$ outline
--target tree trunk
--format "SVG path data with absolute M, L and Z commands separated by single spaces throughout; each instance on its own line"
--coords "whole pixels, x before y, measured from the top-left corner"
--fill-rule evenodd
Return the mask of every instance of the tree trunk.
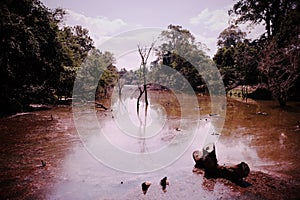
M 270 22 L 271 24 L 270 13 L 269 8 L 267 8 L 266 13 L 266 20 L 265 18 L 266 26 L 267 34 L 267 38 L 270 38 L 271 34 L 271 26 Z
M 139 88 L 138 88 L 140 93 L 137 99 L 137 113 L 139 113 L 139 105 L 140 99 L 142 95 L 145 91 L 146 90 L 142 90 L 140 86 Z
M 280 97 L 279 96 L 278 101 L 280 105 L 280 107 L 285 107 L 286 105 L 286 98 L 282 97 Z
M 145 101 L 147 107 L 148 105 L 148 101 L 147 90 L 147 86 L 144 82 L 144 87 L 145 97 Z
M 236 165 L 230 166 L 222 166 L 218 165 L 218 162 L 216 156 L 215 146 L 213 145 L 209 146 L 204 147 L 202 151 L 194 151 L 193 154 L 193 158 L 195 162 L 195 166 L 194 167 L 198 169 L 203 169 L 205 174 L 203 175 L 207 178 L 223 178 L 231 181 L 241 186 L 247 186 L 246 182 L 243 181 L 243 178 L 247 177 L 250 171 L 250 169 L 248 165 L 244 162 L 242 162 Z

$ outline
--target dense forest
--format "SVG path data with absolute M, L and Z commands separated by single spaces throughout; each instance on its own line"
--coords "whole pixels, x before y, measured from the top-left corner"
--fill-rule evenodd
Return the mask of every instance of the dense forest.
M 264 91 L 270 91 L 274 99 L 278 100 L 280 106 L 285 106 L 289 97 L 299 97 L 299 93 L 296 89 L 300 87 L 299 78 L 299 71 L 300 57 L 299 44 L 300 28 L 299 24 L 300 16 L 300 12 L 299 1 L 295 0 L 266 0 L 262 1 L 248 0 L 238 0 L 228 12 L 232 19 L 232 24 L 226 29 L 220 33 L 218 40 L 218 45 L 219 49 L 213 59 L 221 72 L 225 86 L 229 90 L 239 85 L 252 85 L 259 84 Z M 265 33 L 261 35 L 258 39 L 252 41 L 246 38 L 246 34 L 239 29 L 238 25 L 247 22 L 252 26 L 259 24 L 263 24 L 265 28 Z
M 52 103 L 62 95 L 70 96 L 72 90 L 72 86 L 77 70 L 91 49 L 94 48 L 92 39 L 88 36 L 88 31 L 80 26 L 70 27 L 64 27 L 60 24 L 65 13 L 62 9 L 49 10 L 39 0 L 5 0 L 1 5 L 0 11 L 1 19 L 1 57 L 0 64 L 1 68 L 0 89 L 1 96 L 0 105 L 2 112 L 13 112 L 25 110 L 30 103 Z
M 160 34 L 164 42 L 156 50 L 157 59 L 151 62 L 150 67 L 146 69 L 151 81 L 164 80 L 183 90 L 187 87 L 184 83 L 179 82 L 175 75 L 170 77 L 166 77 L 158 71 L 164 65 L 170 66 L 186 78 L 196 92 L 206 92 L 205 81 L 194 66 L 199 65 L 203 66 L 206 71 L 215 63 L 221 74 L 227 92 L 239 85 L 258 85 L 262 90 L 269 91 L 282 107 L 290 98 L 299 96 L 299 59 L 300 13 L 299 0 L 265 0 L 261 1 L 247 0 L 235 1 L 233 8 L 228 11 L 231 21 L 230 25 L 220 33 L 218 40 L 218 51 L 211 60 L 205 53 L 205 45 L 197 42 L 191 32 L 178 25 L 169 25 L 167 29 Z M 91 76 L 98 80 L 96 98 L 107 97 L 111 89 L 118 84 L 121 88 L 120 81 L 122 77 L 126 80 L 121 84 L 140 84 L 139 78 L 142 72 L 138 70 L 134 71 L 118 70 L 114 65 L 115 59 L 113 54 L 96 49 L 87 29 L 80 26 L 69 27 L 63 25 L 65 11 L 59 8 L 52 10 L 46 7 L 38 0 L 4 0 L 0 5 L 1 27 L 0 92 L 1 96 L 0 103 L 0 113 L 8 113 L 26 110 L 31 103 L 52 104 L 58 102 L 62 97 L 67 98 L 72 97 L 73 86 L 78 70 L 83 67 L 100 70 L 97 71 L 89 70 L 90 74 L 78 74 L 78 78 L 86 82 Z M 248 22 L 252 25 L 263 24 L 266 32 L 258 39 L 250 40 L 238 25 Z M 104 71 L 101 77 L 99 77 L 99 71 Z M 88 88 L 93 92 L 96 88 Z
M 72 97 L 73 86 L 78 70 L 82 65 L 83 61 L 89 56 L 89 60 L 91 60 L 104 69 L 103 63 L 109 63 L 110 66 L 115 60 L 110 52 L 101 52 L 94 47 L 93 41 L 89 34 L 88 30 L 79 25 L 73 27 L 63 26 L 64 10 L 59 8 L 51 10 L 46 7 L 38 0 L 5 0 L 1 5 L 1 44 L 0 77 L 0 92 L 1 96 L 0 103 L 0 109 L 1 113 L 7 113 L 27 110 L 29 105 L 33 103 L 50 104 L 56 103 L 63 97 L 64 99 Z M 99 81 L 99 85 L 108 84 L 112 83 L 104 83 L 103 78 Z M 106 71 L 115 72 L 111 68 Z

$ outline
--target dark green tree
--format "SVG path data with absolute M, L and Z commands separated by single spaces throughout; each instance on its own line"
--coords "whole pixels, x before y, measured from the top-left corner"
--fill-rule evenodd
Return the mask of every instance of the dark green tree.
M 228 91 L 239 85 L 257 84 L 258 78 L 258 58 L 257 60 L 258 52 L 258 47 L 253 43 L 246 39 L 246 34 L 240 30 L 237 26 L 233 25 L 221 32 L 218 38 L 218 50 L 213 59 L 221 73 L 226 90 Z
M 85 60 L 82 64 L 79 71 L 77 73 L 73 96 L 82 100 L 91 101 L 98 100 L 102 98 L 109 98 L 113 88 L 116 84 L 119 78 L 119 74 L 116 67 L 113 64 L 115 63 L 115 59 L 112 53 L 108 52 L 102 52 L 97 49 L 92 49 L 89 53 Z
M 203 71 L 208 70 L 210 65 L 212 64 L 208 56 L 204 54 L 203 47 L 204 45 L 196 41 L 194 36 L 188 30 L 184 29 L 180 26 L 176 25 L 169 25 L 167 30 L 161 32 L 161 39 L 162 43 L 157 50 L 158 59 L 156 62 L 156 64 L 152 66 L 152 73 L 151 75 L 153 78 L 163 80 L 176 89 L 184 91 L 188 87 L 185 82 L 181 82 L 182 78 L 178 77 L 180 74 L 173 74 L 169 76 L 165 76 L 160 70 L 162 64 L 170 67 L 180 73 L 187 81 L 192 87 L 196 91 L 203 91 L 203 85 L 205 85 L 199 70 L 198 66 L 202 67 Z M 162 61 L 160 63 L 158 60 Z
M 83 28 L 80 26 L 76 26 L 72 27 L 63 27 L 58 33 L 58 37 L 61 44 L 62 52 L 63 56 L 61 61 L 64 69 L 60 73 L 60 77 L 59 82 L 57 86 L 57 90 L 56 94 L 59 96 L 71 97 L 72 95 L 73 86 L 77 71 L 78 71 L 82 63 L 88 54 L 89 51 L 94 48 L 93 45 L 93 41 L 88 34 L 88 30 Z
M 239 26 L 234 25 L 230 25 L 229 27 L 225 29 L 219 34 L 217 43 L 218 47 L 222 48 L 226 47 L 227 48 L 232 47 L 236 47 L 238 44 L 243 42 L 245 38 L 246 34 L 246 33 L 242 31 L 237 27 Z
M 237 16 L 236 23 L 250 22 L 253 24 L 257 24 L 262 22 L 265 26 L 267 37 L 261 36 L 261 39 L 257 43 L 260 48 L 259 49 L 258 55 L 260 55 L 258 63 L 260 71 L 265 78 L 274 98 L 277 99 L 281 106 L 285 106 L 289 96 L 289 92 L 294 86 L 297 81 L 299 81 L 299 37 L 300 33 L 299 28 L 300 13 L 299 8 L 299 0 L 264 0 L 260 1 L 248 0 L 250 1 L 240 0 L 235 3 L 233 7 L 228 13 Z
M 267 34 L 267 38 L 271 37 L 272 35 L 276 35 L 280 29 L 280 25 L 284 17 L 293 10 L 294 10 L 296 6 L 299 2 L 298 0 L 259 0 L 261 1 L 253 0 L 240 0 L 236 2 L 231 10 L 229 10 L 229 14 L 237 16 L 236 23 L 238 24 L 248 22 L 250 22 L 255 25 L 261 23 L 265 26 L 265 29 Z
M 267 83 L 269 87 L 272 92 L 274 98 L 278 100 L 278 101 L 281 106 L 285 106 L 288 99 L 292 94 L 289 93 L 296 86 L 297 80 L 299 83 L 300 75 L 300 44 L 299 40 L 300 30 L 299 24 L 300 16 L 300 8 L 299 3 L 296 8 L 284 17 L 280 25 L 280 31 L 271 39 L 264 43 L 264 47 L 261 52 L 261 61 L 259 64 L 259 68 L 261 72 L 267 79 Z M 294 90 L 297 91 L 297 88 Z
M 15 111 L 22 109 L 24 105 L 42 100 L 45 102 L 51 102 L 53 98 L 53 87 L 59 80 L 62 67 L 60 60 L 61 55 L 61 44 L 57 37 L 57 33 L 59 30 L 58 23 L 60 19 L 61 11 L 57 10 L 53 13 L 37 0 L 5 0 L 1 2 L 0 11 L 0 22 L 1 38 L 0 42 L 1 48 L 1 58 L 0 62 L 1 72 L 0 79 L 1 107 L 8 110 L 13 109 Z
M 5 0 L 1 2 L 0 11 L 0 43 L 1 47 L 0 72 L 0 95 L 1 93 L 0 107 L 3 112 L 14 112 L 24 110 L 31 103 L 54 103 L 56 95 L 63 95 L 70 96 L 72 81 L 74 78 L 76 69 L 81 63 L 90 48 L 92 48 L 92 40 L 89 38 L 86 30 L 80 27 L 68 28 L 62 28 L 61 22 L 65 13 L 62 9 L 51 10 L 46 7 L 38 0 Z

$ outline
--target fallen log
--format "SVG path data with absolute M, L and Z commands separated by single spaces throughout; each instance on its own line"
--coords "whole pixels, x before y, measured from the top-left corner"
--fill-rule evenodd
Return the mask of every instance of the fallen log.
M 103 104 L 95 102 L 96 109 L 97 108 L 103 108 L 104 110 L 108 110 L 108 108 L 106 108 Z
M 244 162 L 242 162 L 238 164 L 230 166 L 222 166 L 218 165 L 218 162 L 216 156 L 215 144 L 211 144 L 206 146 L 200 151 L 198 150 L 193 152 L 193 158 L 195 162 L 195 168 L 198 169 L 204 170 L 204 176 L 207 178 L 223 178 L 235 183 L 243 187 L 246 187 L 250 184 L 244 181 L 243 182 L 243 178 L 247 177 L 250 171 L 249 165 Z

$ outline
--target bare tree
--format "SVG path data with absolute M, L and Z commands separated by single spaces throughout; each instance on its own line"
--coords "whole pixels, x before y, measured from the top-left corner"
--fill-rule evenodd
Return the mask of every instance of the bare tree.
M 154 43 L 155 42 L 153 42 L 147 52 L 147 48 L 141 48 L 138 44 L 138 51 L 140 55 L 141 58 L 140 71 L 142 74 L 143 81 L 143 85 L 139 85 L 138 88 L 140 93 L 139 94 L 137 101 L 137 111 L 139 111 L 139 103 L 140 99 L 145 92 L 145 99 L 146 107 L 147 107 L 149 103 L 148 102 L 147 86 L 146 79 L 146 72 L 147 74 L 146 68 L 147 62 L 152 49 L 153 49 Z

